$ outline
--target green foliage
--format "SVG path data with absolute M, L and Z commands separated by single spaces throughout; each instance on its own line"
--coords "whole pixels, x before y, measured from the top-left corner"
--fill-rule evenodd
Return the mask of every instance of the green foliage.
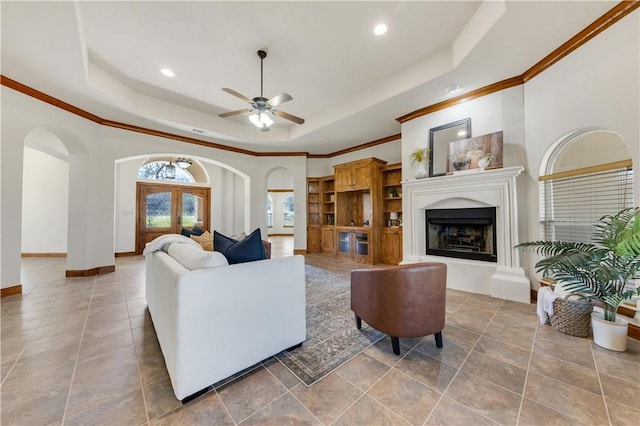
M 416 148 L 412 154 L 410 156 L 412 163 L 420 163 L 427 160 L 429 157 L 429 148 L 424 147 L 426 148 Z
M 601 301 L 606 319 L 614 322 L 618 306 L 635 295 L 640 295 L 640 288 L 633 290 L 624 288 L 628 281 L 639 276 L 640 268 L 640 208 L 625 209 L 614 215 L 603 216 L 599 221 L 594 232 L 594 243 L 587 243 L 560 241 L 536 241 L 520 243 L 516 247 L 536 253 L 544 258 L 536 263 L 536 271 L 550 277 L 566 285 L 566 289 L 584 295 L 587 299 Z

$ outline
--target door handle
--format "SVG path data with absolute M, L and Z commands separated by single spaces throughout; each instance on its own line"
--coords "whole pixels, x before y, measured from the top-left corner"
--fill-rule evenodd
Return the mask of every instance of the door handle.
M 181 216 L 178 216 L 177 220 L 177 224 L 180 225 L 181 223 Z

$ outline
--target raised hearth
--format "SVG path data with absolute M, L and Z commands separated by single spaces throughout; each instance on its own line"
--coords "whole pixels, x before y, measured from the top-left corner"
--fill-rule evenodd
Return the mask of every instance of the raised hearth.
M 530 283 L 519 263 L 519 255 L 514 246 L 519 243 L 518 232 L 516 179 L 524 169 L 520 166 L 403 182 L 403 263 L 412 263 L 424 261 L 438 261 L 448 264 L 448 287 L 528 303 L 530 299 Z M 436 256 L 427 252 L 427 211 L 477 209 L 489 208 L 496 210 L 492 236 L 484 233 L 482 237 L 477 235 L 479 231 L 468 228 L 460 231 L 476 235 L 472 238 L 467 236 L 463 243 L 469 245 L 478 244 L 480 239 L 490 238 L 494 241 L 490 256 L 479 259 L 462 259 L 457 256 L 444 256 L 440 253 Z

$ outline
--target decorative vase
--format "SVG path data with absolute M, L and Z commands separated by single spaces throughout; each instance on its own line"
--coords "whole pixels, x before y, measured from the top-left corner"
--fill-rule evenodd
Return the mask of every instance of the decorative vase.
M 614 322 L 604 320 L 604 316 L 603 313 L 593 312 L 591 316 L 594 341 L 597 345 L 610 350 L 622 352 L 626 351 L 628 328 L 628 322 L 625 320 L 616 316 L 616 321 Z
M 417 167 L 415 173 L 415 178 L 418 179 L 422 179 L 427 177 L 428 175 L 425 162 L 423 161 L 417 163 Z
M 486 158 L 482 157 L 484 158 L 480 158 L 477 163 L 478 168 L 484 168 L 489 166 L 491 162 L 491 158 Z

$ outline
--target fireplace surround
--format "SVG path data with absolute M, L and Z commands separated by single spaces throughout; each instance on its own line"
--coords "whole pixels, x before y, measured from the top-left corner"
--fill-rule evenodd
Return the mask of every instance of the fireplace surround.
M 519 243 L 518 230 L 518 206 L 516 180 L 525 168 L 518 166 L 505 168 L 473 172 L 403 182 L 403 263 L 413 263 L 425 261 L 445 262 L 448 266 L 447 286 L 451 288 L 483 294 L 505 299 L 528 303 L 530 299 L 530 283 L 519 263 L 519 254 L 514 247 Z M 495 261 L 488 259 L 472 259 L 438 255 L 427 253 L 427 211 L 447 209 L 476 209 L 487 208 L 495 209 L 494 238 Z

